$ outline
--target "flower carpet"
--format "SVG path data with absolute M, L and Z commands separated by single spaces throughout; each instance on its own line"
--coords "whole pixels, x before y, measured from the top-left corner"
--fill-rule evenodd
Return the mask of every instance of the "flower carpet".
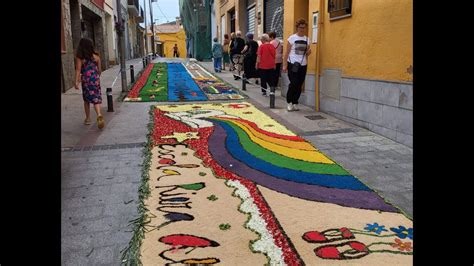
M 144 102 L 154 101 L 159 102 L 165 102 L 169 101 L 174 102 L 198 101 L 217 100 L 224 100 L 243 99 L 244 97 L 237 92 L 234 88 L 218 79 L 196 63 L 187 62 L 186 64 L 174 62 L 158 63 L 152 63 L 147 66 L 127 96 L 123 101 Z
M 155 265 L 207 265 L 211 264 L 236 265 L 411 265 L 413 250 L 413 223 L 400 210 L 388 203 L 374 191 L 312 145 L 257 109 L 249 102 L 166 105 L 152 106 L 150 113 L 151 120 L 140 191 L 140 217 L 134 221 L 134 235 L 123 255 L 123 261 L 132 264 Z

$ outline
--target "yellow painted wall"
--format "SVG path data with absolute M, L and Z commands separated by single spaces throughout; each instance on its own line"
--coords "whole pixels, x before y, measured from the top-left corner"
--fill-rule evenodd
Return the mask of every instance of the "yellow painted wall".
M 342 75 L 346 77 L 355 77 L 371 79 L 394 81 L 413 81 L 413 76 L 407 70 L 413 63 L 413 50 L 412 46 L 413 40 L 413 11 L 412 0 L 372 0 L 368 1 L 353 1 L 352 13 L 351 17 L 333 21 L 329 21 L 329 15 L 325 6 L 325 19 L 322 31 L 321 54 L 321 69 L 330 68 L 342 69 Z
M 182 58 L 186 58 L 187 51 L 186 50 L 186 45 L 185 40 L 186 38 L 184 29 L 180 29 L 180 31 L 176 33 L 156 33 L 159 39 L 159 41 L 163 43 L 163 51 L 166 57 L 173 57 L 173 48 L 176 43 L 178 45 L 179 57 Z
M 311 6 L 317 5 L 314 3 L 318 1 L 308 0 L 284 0 L 284 24 L 283 35 L 284 49 L 283 53 L 285 53 L 287 48 L 287 42 L 288 37 L 296 32 L 296 28 L 295 24 L 297 20 L 301 18 L 305 19 L 308 24 L 307 33 L 305 34 L 311 42 L 311 35 L 307 35 L 311 33 L 311 31 L 309 12 Z M 312 44 L 310 46 L 312 52 L 308 61 L 308 65 L 307 74 L 315 74 L 315 58 L 316 46 Z
M 317 44 L 313 44 L 312 41 L 313 37 L 312 36 L 312 26 L 313 12 L 315 12 L 319 10 L 319 0 L 317 1 L 309 1 L 308 10 L 307 9 L 308 12 L 306 20 L 308 24 L 307 27 L 307 35 L 309 39 L 311 44 L 310 45 L 311 51 L 312 51 L 308 58 L 308 64 L 307 73 L 310 74 L 316 74 L 316 60 Z
M 352 17 L 330 21 L 327 11 L 327 1 L 325 0 L 324 21 L 320 30 L 322 34 L 318 44 L 321 45 L 320 58 L 320 69 L 331 68 L 341 69 L 343 76 L 392 81 L 413 81 L 412 75 L 408 69 L 413 65 L 413 50 L 412 46 L 413 40 L 413 15 L 412 0 L 388 0 L 352 1 Z M 308 24 L 307 35 L 311 41 L 312 35 L 312 13 L 319 10 L 320 0 L 284 0 L 284 50 L 286 50 L 287 38 L 295 32 L 295 21 L 301 17 L 307 20 Z M 240 18 L 245 4 L 244 0 L 229 0 L 221 7 L 219 1 L 215 1 L 216 7 L 216 21 L 220 28 L 220 16 L 232 8 L 236 9 L 236 30 L 241 30 L 240 24 L 245 23 Z M 312 53 L 309 57 L 308 68 L 308 74 L 316 74 L 316 44 L 310 44 Z M 226 27 L 230 29 L 228 18 Z
M 283 49 L 283 55 L 285 55 L 287 48 L 288 41 L 287 40 L 289 36 L 295 33 L 296 28 L 294 27 L 295 23 L 296 20 L 294 16 L 295 8 L 294 1 L 296 0 L 284 0 L 284 21 L 283 34 L 283 38 L 282 40 L 284 44 Z
M 329 13 L 327 13 L 327 0 L 325 4 L 324 22 L 320 30 L 322 34 L 319 43 L 321 47 L 320 55 L 321 59 L 320 69 L 333 68 L 341 69 L 343 76 L 392 81 L 398 81 L 413 82 L 413 77 L 408 70 L 413 64 L 413 29 L 413 19 L 412 0 L 385 0 L 353 1 L 352 16 L 344 19 L 329 21 Z M 307 36 L 312 40 L 312 16 L 313 12 L 319 11 L 320 0 L 284 0 L 284 49 L 286 50 L 287 38 L 295 32 L 295 21 L 302 16 L 308 23 Z M 314 74 L 316 70 L 316 44 L 311 44 L 312 53 L 308 59 L 308 74 Z

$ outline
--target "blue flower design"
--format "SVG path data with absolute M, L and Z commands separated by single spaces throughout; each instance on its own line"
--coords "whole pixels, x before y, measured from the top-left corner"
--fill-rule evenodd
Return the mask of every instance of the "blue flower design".
M 413 239 L 413 228 L 408 228 L 408 229 L 403 226 L 399 226 L 399 228 L 390 228 L 391 231 L 395 232 L 400 239 L 404 239 L 408 237 L 409 239 Z
M 378 223 L 374 223 L 372 224 L 367 224 L 367 225 L 364 229 L 370 232 L 376 232 L 374 233 L 379 234 L 383 231 L 389 231 L 387 230 L 386 230 L 384 225 L 379 225 Z

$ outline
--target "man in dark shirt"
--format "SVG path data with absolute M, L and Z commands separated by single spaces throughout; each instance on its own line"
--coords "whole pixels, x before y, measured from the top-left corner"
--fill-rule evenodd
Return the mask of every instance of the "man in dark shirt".
M 236 34 L 236 38 L 233 42 L 233 44 L 231 49 L 232 57 L 232 61 L 234 62 L 235 70 L 236 74 L 237 72 L 237 76 L 234 72 L 234 79 L 236 80 L 240 79 L 240 74 L 243 67 L 242 65 L 243 63 L 242 49 L 243 50 L 245 46 L 245 42 L 241 35 L 241 31 L 237 31 Z
M 173 48 L 173 57 L 179 57 L 179 54 L 177 44 L 175 44 Z
M 257 56 L 257 51 L 259 46 L 257 42 L 253 40 L 253 34 L 249 32 L 246 36 L 248 41 L 247 42 L 244 48 L 244 58 L 243 62 L 244 74 L 246 79 L 254 78 L 258 78 L 257 72 L 255 68 Z M 256 84 L 258 84 L 258 80 L 257 79 Z

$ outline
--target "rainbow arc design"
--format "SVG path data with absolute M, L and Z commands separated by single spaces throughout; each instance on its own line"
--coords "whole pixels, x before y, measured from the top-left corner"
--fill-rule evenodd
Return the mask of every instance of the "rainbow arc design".
M 222 167 L 239 175 L 247 178 L 262 186 L 296 197 L 309 200 L 339 204 L 343 206 L 398 212 L 396 208 L 384 202 L 382 198 L 358 179 L 322 153 L 309 143 L 299 136 L 290 136 L 269 132 L 260 128 L 254 123 L 245 119 L 216 116 L 206 119 L 214 124 L 214 129 L 209 139 L 209 152 Z

